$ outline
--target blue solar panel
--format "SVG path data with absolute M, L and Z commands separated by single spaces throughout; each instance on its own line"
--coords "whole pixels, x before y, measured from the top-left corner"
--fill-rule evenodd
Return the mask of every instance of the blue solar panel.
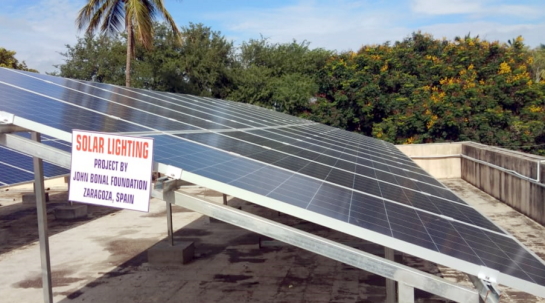
M 0 186 L 4 186 L 31 181 L 34 180 L 33 167 L 33 158 L 29 156 L 2 146 L 0 146 Z M 57 166 L 44 161 L 43 165 L 44 177 L 47 178 L 64 175 L 69 173 L 69 170 Z M 66 146 L 66 145 L 55 143 L 56 146 Z M 52 140 L 48 143 L 43 144 L 51 145 Z
M 489 267 L 511 276 L 545 288 L 545 266 L 541 260 L 530 253 L 510 236 L 468 205 L 389 143 L 249 105 L 207 98 L 118 87 L 0 69 L 0 94 L 5 97 L 0 105 L 1 110 L 65 131 L 76 129 L 112 132 L 150 132 L 154 137 L 154 161 L 178 167 L 200 176 L 278 201 L 278 205 L 270 206 L 282 211 L 283 205 L 289 205 L 401 241 L 479 266 Z

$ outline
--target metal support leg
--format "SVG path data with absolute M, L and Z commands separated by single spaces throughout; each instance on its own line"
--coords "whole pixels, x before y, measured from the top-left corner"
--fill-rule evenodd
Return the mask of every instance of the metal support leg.
M 174 191 L 178 189 L 180 185 L 180 181 L 171 179 L 170 180 L 166 179 L 158 179 L 157 182 L 160 183 L 155 186 L 162 188 L 163 192 L 163 199 L 166 203 L 167 227 L 168 239 L 170 246 L 174 246 L 173 232 L 172 215 L 172 204 L 174 201 Z
M 495 286 L 485 281 L 484 281 L 477 277 L 472 275 L 468 275 L 468 276 L 474 285 L 478 292 L 480 296 L 480 302 L 492 303 L 496 303 L 500 302 L 501 293 L 499 291 Z
M 395 281 L 390 279 L 386 279 L 386 303 L 395 303 L 396 301 L 396 285 Z M 385 259 L 392 261 L 394 261 L 394 250 L 387 247 L 384 248 L 385 255 Z
M 166 202 L 166 206 L 167 222 L 168 235 L 170 246 L 174 246 L 173 232 L 172 217 L 172 204 L 168 202 Z
M 223 205 L 227 205 L 227 195 L 225 194 L 223 194 Z
M 176 191 L 171 198 L 172 203 L 200 213 L 207 216 L 211 216 L 229 224 L 243 228 L 262 235 L 315 253 L 378 275 L 404 283 L 444 298 L 457 302 L 477 303 L 479 298 L 477 291 L 398 263 L 365 252 L 303 231 L 259 216 L 197 197 L 181 191 Z M 152 197 L 164 199 L 165 193 L 156 188 L 152 193 Z
M 47 213 L 45 202 L 45 194 L 43 170 L 43 163 L 42 159 L 33 156 L 33 162 L 35 178 L 34 185 L 37 209 L 38 225 L 40 250 L 42 274 L 42 278 L 44 302 L 49 303 L 53 302 L 51 277 L 50 256 L 48 236 Z M 40 134 L 32 131 L 31 136 L 32 140 L 40 142 Z
M 398 283 L 398 293 L 399 303 L 414 303 L 414 288 L 406 284 L 402 283 Z

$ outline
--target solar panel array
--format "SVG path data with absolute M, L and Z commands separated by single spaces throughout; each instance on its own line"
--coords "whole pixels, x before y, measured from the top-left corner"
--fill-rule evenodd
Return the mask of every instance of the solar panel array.
M 26 182 L 34 180 L 33 161 L 32 157 L 6 147 L 0 145 L 0 187 Z M 44 178 L 50 178 L 70 173 L 69 170 L 49 163 L 45 162 L 43 164 Z M 47 136 L 42 136 L 41 140 L 44 144 L 67 151 L 70 151 L 70 144 Z M 19 133 L 20 136 L 30 138 L 29 133 Z
M 479 266 L 483 266 L 522 280 L 523 284 L 514 286 L 543 291 L 545 286 L 545 266 L 542 260 L 531 253 L 512 237 L 471 207 L 419 167 L 392 144 L 247 104 L 179 94 L 157 92 L 0 69 L 0 110 L 4 111 L 68 132 L 74 129 L 151 136 L 155 139 L 154 160 L 277 201 L 272 207 L 282 211 L 282 205 L 287 204 L 309 212 L 323 215 L 364 230 L 369 231 Z M 455 264 L 446 259 L 447 266 Z

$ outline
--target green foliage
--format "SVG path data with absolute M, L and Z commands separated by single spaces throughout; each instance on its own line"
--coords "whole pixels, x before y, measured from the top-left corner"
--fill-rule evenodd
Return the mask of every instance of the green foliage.
M 325 64 L 332 53 L 321 49 L 309 50 L 309 42 L 278 44 L 271 43 L 262 37 L 260 40 L 251 40 L 242 44 L 235 69 L 234 87 L 228 98 L 237 101 L 255 104 L 285 112 L 294 115 L 304 114 L 308 111 L 311 99 L 316 95 L 318 88 L 316 81 L 316 76 L 318 72 Z
M 483 41 L 476 37 L 457 38 L 453 41 L 437 40 L 426 34 L 415 33 L 410 37 L 393 45 L 365 46 L 356 53 L 350 52 L 333 56 L 321 73 L 319 99 L 312 109 L 312 119 L 377 137 L 395 143 L 418 143 L 471 140 L 487 144 L 519 148 L 528 152 L 545 153 L 544 139 L 545 135 L 545 83 L 534 83 L 530 74 L 532 60 L 520 37 L 507 44 Z
M 158 17 L 163 17 L 174 33 L 176 33 L 177 41 L 181 41 L 177 27 L 173 19 L 164 6 L 162 0 L 88 0 L 79 12 L 76 22 L 79 30 L 85 29 L 87 34 L 91 35 L 100 28 L 100 32 L 105 35 L 114 36 L 124 32 L 127 38 L 126 51 L 126 64 L 125 68 L 126 84 L 127 87 L 131 86 L 131 73 L 133 69 L 131 65 L 133 57 L 135 56 L 136 42 L 148 50 L 152 48 L 154 33 L 154 23 Z
M 135 51 L 133 84 L 137 87 L 229 99 L 258 105 L 375 137 L 399 144 L 470 140 L 486 144 L 508 147 L 528 152 L 545 154 L 545 82 L 540 74 L 544 67 L 544 47 L 529 51 L 520 37 L 505 43 L 483 41 L 477 37 L 458 37 L 453 41 L 435 39 L 428 34 L 415 33 L 401 41 L 380 45 L 364 46 L 357 52 L 335 53 L 321 49 L 310 50 L 308 42 L 272 43 L 263 38 L 244 42 L 238 50 L 219 33 L 199 23 L 182 28 L 183 44 L 176 43 L 176 35 L 167 24 L 155 24 L 153 51 L 138 46 Z M 125 37 L 121 35 L 113 37 L 85 37 L 63 54 L 67 59 L 65 64 L 59 66 L 61 76 L 118 84 L 123 84 Z
M 149 50 L 140 46 L 136 47 L 132 68 L 134 75 L 131 86 L 162 91 L 179 92 L 222 98 L 226 97 L 230 88 L 233 59 L 233 50 L 232 43 L 228 42 L 220 34 L 201 24 L 191 26 L 182 29 L 183 41 L 181 45 L 176 42 L 175 34 L 166 24 L 156 24 L 153 50 Z M 84 38 L 80 38 L 75 46 L 66 45 L 67 51 L 61 54 L 66 58 L 65 63 L 57 66 L 60 71 L 59 76 L 85 80 L 89 80 L 120 85 L 124 85 L 126 64 L 125 59 L 126 40 L 123 35 L 113 37 L 104 35 L 95 37 L 88 35 Z
M 539 82 L 543 80 L 545 80 L 545 45 L 541 43 L 540 47 L 538 47 L 530 51 L 531 56 L 531 60 L 530 64 L 531 68 L 531 73 L 535 82 Z
M 7 68 L 27 71 L 34 72 L 38 72 L 37 70 L 28 68 L 25 62 L 19 62 L 15 57 L 16 52 L 14 51 L 10 51 L 2 47 L 0 47 L 0 67 L 4 67 Z
M 181 67 L 183 79 L 187 79 L 185 92 L 193 94 L 221 98 L 226 98 L 230 90 L 233 76 L 232 73 L 232 68 L 235 62 L 233 44 L 225 39 L 220 32 L 212 31 L 210 27 L 206 27 L 201 24 L 194 24 L 190 23 L 189 27 L 182 28 L 182 35 L 184 38 L 181 55 L 179 59 L 179 63 Z
M 67 51 L 60 54 L 66 58 L 65 63 L 60 65 L 54 65 L 59 69 L 59 73 L 54 74 L 64 77 L 90 81 L 103 82 L 119 85 L 125 85 L 125 54 L 126 46 L 122 43 L 120 38 L 103 35 L 95 37 L 87 35 L 83 38 L 79 38 L 75 46 L 66 45 Z

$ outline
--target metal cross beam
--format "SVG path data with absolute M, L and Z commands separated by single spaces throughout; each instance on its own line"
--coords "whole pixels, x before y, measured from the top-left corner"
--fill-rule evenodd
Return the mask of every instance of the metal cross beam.
M 31 140 L 20 136 L 9 134 L 0 134 L 0 144 L 31 156 L 36 157 L 64 168 L 70 169 L 71 165 L 71 153 L 63 151 L 36 141 Z
M 171 194 L 166 194 L 161 190 L 154 190 L 151 196 L 161 199 L 167 198 L 169 202 L 217 219 L 261 234 L 295 246 L 353 266 L 398 282 L 403 284 L 402 294 L 410 293 L 409 288 L 418 288 L 439 296 L 458 302 L 478 303 L 480 298 L 477 291 L 445 280 L 435 276 L 353 248 L 288 226 L 227 206 L 215 203 L 178 191 Z

